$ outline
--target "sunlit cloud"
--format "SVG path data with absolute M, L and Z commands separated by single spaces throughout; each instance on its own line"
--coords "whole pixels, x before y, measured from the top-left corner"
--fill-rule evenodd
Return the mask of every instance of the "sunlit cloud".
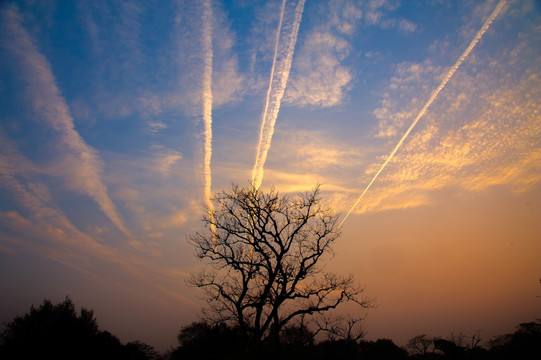
M 211 169 L 212 147 L 212 116 L 213 96 L 212 89 L 213 57 L 212 36 L 213 28 L 213 15 L 210 0 L 204 2 L 203 16 L 202 39 L 203 57 L 204 65 L 202 81 L 202 118 L 204 125 L 204 158 L 203 165 L 205 202 L 208 208 L 212 211 L 213 205 L 211 199 L 211 190 L 212 180 Z
M 379 130 L 375 137 L 384 138 L 394 138 L 399 134 L 406 123 L 417 115 L 421 105 L 438 81 L 441 82 L 445 71 L 441 66 L 434 65 L 429 59 L 422 63 L 403 62 L 398 64 L 394 75 L 389 82 L 389 91 L 383 94 L 383 98 L 380 103 L 380 107 L 376 108 L 373 112 L 378 120 Z
M 154 145 L 152 148 L 154 153 L 155 159 L 155 165 L 156 171 L 164 177 L 169 177 L 171 172 L 171 167 L 175 165 L 179 161 L 183 158 L 182 154 L 176 150 L 168 148 L 158 145 Z
M 365 157 L 368 149 L 360 146 L 353 147 L 349 144 L 335 138 L 328 136 L 324 131 L 316 130 L 299 129 L 286 124 L 276 133 L 275 145 L 280 151 L 273 152 L 273 156 L 267 167 L 268 169 L 275 168 L 282 168 L 289 169 L 290 172 L 300 174 L 310 173 L 325 177 L 330 173 L 334 175 L 343 174 L 348 174 L 353 170 L 357 169 L 365 164 Z
M 520 43 L 498 62 L 493 61 L 489 67 L 474 75 L 461 71 L 432 111 L 426 115 L 426 126 L 411 136 L 380 178 L 377 185 L 368 193 L 356 213 L 404 207 L 404 204 L 421 196 L 419 204 L 430 204 L 429 192 L 450 187 L 464 191 L 480 191 L 496 185 L 505 186 L 517 192 L 525 191 L 541 181 L 541 162 L 538 142 L 541 137 L 541 121 L 538 116 L 541 106 L 537 100 L 540 96 L 541 80 L 538 75 L 538 67 L 522 68 L 523 73 L 519 80 L 510 80 L 506 61 L 513 62 L 529 57 L 529 50 Z M 366 181 L 377 173 L 378 167 L 370 167 L 366 174 Z M 477 60 L 472 59 L 476 67 Z M 485 57 L 483 61 L 492 60 Z
M 28 88 L 27 89 L 32 107 L 58 135 L 57 149 L 62 153 L 63 161 L 66 166 L 63 170 L 70 188 L 87 194 L 97 202 L 102 210 L 117 227 L 128 236 L 132 236 L 124 224 L 107 192 L 107 188 L 101 179 L 102 162 L 96 150 L 87 144 L 74 127 L 73 120 L 66 103 L 59 90 L 47 59 L 39 52 L 30 36 L 21 25 L 21 16 L 14 6 L 3 12 L 4 34 L 1 44 L 18 59 L 23 69 Z
M 420 119 L 425 113 L 432 103 L 438 96 L 441 90 L 445 87 L 456 71 L 474 48 L 495 19 L 499 14 L 506 3 L 506 0 L 501 0 L 472 41 L 453 66 L 445 76 L 443 80 L 430 97 L 404 134 L 390 154 L 371 180 L 352 207 L 341 221 L 340 226 L 342 225 L 375 181 L 386 166 L 391 160 Z

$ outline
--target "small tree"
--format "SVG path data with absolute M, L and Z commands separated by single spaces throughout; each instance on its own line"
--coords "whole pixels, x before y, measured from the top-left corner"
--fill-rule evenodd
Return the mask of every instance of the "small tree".
M 426 356 L 429 352 L 433 352 L 434 348 L 434 342 L 435 338 L 429 337 L 424 334 L 413 337 L 409 340 L 406 347 L 413 355 L 422 355 Z
M 344 302 L 353 302 L 366 309 L 371 303 L 361 296 L 364 290 L 354 284 L 353 276 L 343 276 L 324 271 L 320 264 L 323 257 L 332 253 L 332 243 L 341 235 L 337 226 L 337 216 L 329 209 L 322 206 L 319 185 L 312 191 L 292 197 L 283 196 L 272 190 L 267 193 L 253 187 L 241 187 L 234 185 L 230 189 L 214 196 L 215 211 L 210 209 L 204 221 L 209 232 L 205 234 L 198 233 L 188 238 L 196 249 L 196 256 L 206 261 L 206 266 L 200 273 L 192 275 L 187 283 L 205 290 L 207 306 L 205 313 L 210 319 L 235 323 L 241 331 L 257 341 L 269 339 L 277 343 L 282 329 L 289 324 L 294 324 L 305 318 L 332 310 Z

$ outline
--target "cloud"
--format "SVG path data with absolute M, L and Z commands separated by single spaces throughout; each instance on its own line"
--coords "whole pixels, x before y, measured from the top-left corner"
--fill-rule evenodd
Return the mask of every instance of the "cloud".
M 160 121 L 149 121 L 147 124 L 151 133 L 153 134 L 157 134 L 158 132 L 167 128 L 167 126 L 164 122 Z
M 398 28 L 402 31 L 406 33 L 408 33 L 416 31 L 417 27 L 417 25 L 412 22 L 405 19 L 401 19 L 398 24 Z
M 141 296 L 149 297 L 168 305 L 176 304 L 179 298 L 183 303 L 193 305 L 192 301 L 176 291 L 173 285 L 186 274 L 176 269 L 152 262 L 152 256 L 160 258 L 160 253 L 151 244 L 132 241 L 121 244 L 119 249 L 99 239 L 108 232 L 106 228 L 92 226 L 93 237 L 79 230 L 69 219 L 60 207 L 56 204 L 48 187 L 37 178 L 44 173 L 42 169 L 34 165 L 19 152 L 12 141 L 8 140 L 0 127 L 0 188 L 7 192 L 17 203 L 16 210 L 0 211 L 0 225 L 3 230 L 0 234 L 0 251 L 14 252 L 18 251 L 33 252 L 111 285 L 124 288 Z M 125 278 L 116 278 L 106 271 L 112 266 L 118 266 L 124 271 L 128 272 L 140 285 L 143 279 L 153 290 L 149 294 L 154 294 L 157 289 L 163 296 L 148 295 L 126 285 Z M 172 214 L 163 220 L 164 227 L 177 228 L 185 222 L 185 212 L 174 208 Z M 132 210 L 144 213 L 145 209 L 137 204 L 138 196 L 137 191 L 125 191 L 124 196 L 132 201 L 133 206 Z M 113 274 L 119 274 L 116 269 Z M 169 297 L 164 299 L 163 294 Z
M 289 169 L 293 172 L 300 173 L 304 173 L 309 172 L 322 175 L 331 171 L 348 171 L 360 167 L 365 160 L 366 149 L 364 149 L 359 146 L 353 147 L 340 139 L 335 139 L 331 137 L 323 131 L 317 130 L 298 129 L 294 127 L 285 125 L 278 133 L 275 141 L 277 147 L 281 151 L 273 153 L 273 159 L 269 166 L 276 165 Z
M 410 21 L 401 17 L 390 17 L 392 12 L 400 7 L 400 2 L 392 0 L 371 0 L 364 3 L 362 8 L 364 15 L 363 21 L 365 25 L 374 26 L 378 26 L 384 29 L 390 29 L 395 28 L 404 33 L 411 33 L 417 31 L 417 25 Z
M 295 61 L 294 71 L 286 92 L 285 101 L 298 106 L 312 105 L 322 107 L 336 106 L 344 101 L 347 91 L 350 90 L 353 77 L 351 68 L 342 65 L 342 61 L 348 56 L 350 47 L 349 43 L 342 38 L 329 33 L 315 32 L 308 35 Z
M 330 6 L 323 10 L 326 14 L 329 22 L 325 25 L 328 30 L 335 29 L 339 34 L 348 35 L 353 35 L 357 27 L 359 20 L 362 19 L 363 12 L 355 2 L 347 1 L 334 1 L 328 5 Z
M 357 24 L 362 15 L 362 11 L 352 2 L 342 1 L 327 3 L 322 11 L 326 15 L 327 22 L 312 29 L 303 42 L 295 58 L 293 69 L 284 100 L 288 103 L 298 106 L 307 106 L 330 107 L 338 105 L 346 99 L 346 94 L 351 88 L 351 83 L 353 79 L 353 69 L 342 64 L 349 55 L 351 47 L 349 39 L 354 32 Z
M 486 51 L 485 45 L 476 49 L 451 80 L 449 76 L 457 66 L 448 71 L 441 84 L 448 84 L 437 99 L 430 97 L 434 102 L 424 114 L 422 126 L 410 135 L 394 158 L 381 157 L 378 164 L 370 166 L 360 181 L 367 183 L 381 172 L 381 163 L 389 163 L 378 180 L 376 186 L 367 193 L 356 212 L 380 211 L 429 204 L 438 190 L 451 187 L 463 192 L 479 191 L 495 185 L 505 186 L 514 191 L 525 191 L 541 181 L 541 153 L 538 149 L 538 140 L 541 136 L 541 121 L 538 116 L 541 107 L 536 99 L 540 96 L 540 67 L 535 60 L 540 55 L 529 46 L 539 40 L 540 33 L 534 31 L 521 34 L 520 43 L 505 47 L 499 47 L 497 52 Z M 382 135 L 382 129 L 387 128 L 387 136 L 396 136 L 408 117 L 417 113 L 411 111 L 422 104 L 415 95 L 407 102 L 406 97 L 425 92 L 427 84 L 433 83 L 437 67 L 426 61 L 420 64 L 406 63 L 399 65 L 379 108 L 374 113 L 380 120 L 378 137 Z M 504 8 L 505 2 L 499 2 L 494 14 Z M 500 28 L 506 26 L 504 17 L 498 23 Z M 467 48 L 472 50 L 479 36 Z M 458 65 L 465 58 L 464 53 L 457 61 Z M 483 43 L 491 41 L 488 36 Z
M 395 75 L 389 80 L 389 89 L 383 94 L 380 106 L 373 111 L 374 116 L 378 119 L 379 131 L 375 136 L 379 138 L 394 138 L 401 132 L 404 126 L 416 116 L 421 108 L 429 97 L 430 92 L 437 86 L 437 83 L 442 81 L 446 72 L 443 67 L 434 65 L 431 60 L 427 60 L 422 63 L 407 62 L 399 63 L 396 68 Z
M 379 24 L 382 28 L 387 29 L 396 28 L 403 33 L 411 33 L 416 31 L 417 27 L 417 25 L 410 21 L 405 19 L 401 19 L 391 18 L 392 19 L 387 19 L 380 22 Z
M 81 254 L 87 253 L 106 258 L 112 257 L 112 251 L 103 245 L 98 243 L 75 227 L 54 201 L 47 186 L 41 182 L 30 178 L 32 174 L 26 171 L 37 167 L 27 165 L 30 163 L 14 146 L 10 141 L 5 138 L 0 131 L 0 138 L 1 146 L 0 159 L 3 166 L 0 167 L 0 181 L 3 189 L 7 190 L 21 208 L 21 210 L 29 213 L 28 218 L 15 211 L 4 212 L 0 214 L 0 222 L 10 230 L 26 235 L 22 238 L 40 239 L 38 243 L 39 252 L 63 261 L 76 258 L 80 260 Z M 57 245 L 65 250 L 55 255 L 56 251 L 47 245 Z M 73 252 L 74 249 L 83 250 L 79 253 Z M 29 242 L 26 246 L 31 246 Z
M 178 246 L 178 227 L 199 225 L 199 221 L 204 213 L 201 189 L 201 177 L 194 173 L 194 169 L 200 169 L 200 162 L 197 158 L 193 159 L 178 158 L 183 155 L 176 150 L 160 145 L 154 145 L 150 150 L 142 154 L 129 154 L 107 153 L 107 163 L 115 164 L 107 174 L 107 179 L 111 189 L 111 195 L 125 211 L 125 216 L 136 227 L 132 230 L 139 235 L 140 241 L 152 248 L 148 251 L 154 251 L 153 246 L 161 247 L 160 242 L 156 242 L 156 234 L 162 233 L 164 240 L 176 239 L 174 246 Z M 154 238 L 149 238 L 150 234 L 154 234 Z M 186 220 L 181 221 L 182 215 Z M 227 172 L 232 171 L 229 166 Z
M 167 148 L 163 146 L 157 145 L 153 145 L 154 154 L 155 170 L 163 177 L 169 177 L 171 172 L 171 167 L 175 165 L 178 161 L 182 159 L 183 157 L 181 153 L 173 149 Z
M 235 103 L 240 100 L 246 91 L 247 85 L 247 80 L 245 75 L 239 71 L 238 57 L 235 51 L 236 41 L 235 35 L 231 30 L 224 10 L 217 4 L 213 4 L 213 31 L 212 35 L 213 57 L 213 76 L 212 81 L 213 105 L 216 109 L 223 105 L 228 104 Z
M 540 104 L 538 100 L 541 96 L 540 66 L 533 59 L 538 57 L 528 44 L 535 42 L 539 35 L 523 36 L 520 42 L 512 47 L 502 49 L 494 55 L 487 54 L 481 46 L 456 75 L 425 115 L 422 126 L 411 136 L 385 170 L 375 186 L 366 196 L 356 212 L 377 211 L 431 203 L 431 193 L 444 188 L 453 187 L 462 191 L 480 191 L 495 185 L 505 186 L 516 192 L 524 191 L 541 182 L 541 152 L 538 147 L 541 134 Z M 410 74 L 418 72 L 398 69 L 395 84 L 408 84 Z M 365 175 L 365 179 L 371 178 L 380 166 L 372 166 Z M 399 125 L 403 122 L 399 119 L 393 123 Z
M 327 107 L 336 106 L 346 101 L 348 92 L 353 88 L 353 80 L 357 74 L 347 62 L 351 49 L 350 43 L 357 27 L 361 24 L 368 25 L 376 25 L 386 29 L 396 28 L 405 33 L 410 33 L 416 31 L 417 25 L 406 19 L 393 17 L 389 19 L 387 14 L 395 10 L 398 6 L 397 1 L 371 1 L 360 4 L 345 0 L 326 3 L 320 7 L 320 15 L 326 18 L 326 22 L 315 26 L 305 38 L 295 58 L 293 69 L 284 100 L 288 103 L 302 107 L 306 106 Z
M 39 168 L 32 163 L 17 150 L 15 143 L 8 138 L 7 137 L 2 127 L 0 125 L 0 174 L 13 176 L 15 175 L 20 176 L 24 176 L 30 173 L 35 173 L 39 172 Z
M 33 40 L 21 24 L 22 18 L 14 5 L 3 12 L 3 30 L 2 44 L 18 61 L 24 72 L 30 104 L 34 110 L 57 134 L 56 147 L 60 155 L 64 166 L 61 171 L 71 189 L 85 193 L 96 201 L 102 210 L 117 227 L 128 236 L 131 236 L 107 193 L 107 189 L 100 176 L 103 164 L 96 150 L 88 145 L 74 127 L 73 119 L 67 105 L 58 88 L 50 66 L 47 60 L 38 50 Z

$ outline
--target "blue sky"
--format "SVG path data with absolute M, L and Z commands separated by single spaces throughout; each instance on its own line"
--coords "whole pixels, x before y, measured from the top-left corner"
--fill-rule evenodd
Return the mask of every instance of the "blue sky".
M 541 102 L 541 12 L 536 1 L 401 1 L 397 0 L 341 1 L 115 1 L 4 1 L 0 6 L 0 275 L 2 322 L 47 297 L 59 301 L 69 294 L 76 304 L 95 308 L 99 323 L 125 341 L 140 339 L 163 350 L 173 344 L 179 327 L 195 320 L 200 304 L 197 291 L 185 286 L 185 275 L 199 267 L 185 236 L 198 231 L 210 194 L 236 183 L 246 185 L 252 180 L 287 194 L 307 190 L 320 183 L 330 206 L 347 218 L 329 266 L 345 273 L 354 273 L 370 295 L 378 298 L 379 307 L 368 313 L 366 328 L 369 338 L 389 337 L 401 342 L 421 333 L 446 336 L 452 331 L 482 331 L 486 337 L 512 330 L 513 325 L 539 317 L 541 234 Z M 372 185 L 353 207 L 372 179 Z

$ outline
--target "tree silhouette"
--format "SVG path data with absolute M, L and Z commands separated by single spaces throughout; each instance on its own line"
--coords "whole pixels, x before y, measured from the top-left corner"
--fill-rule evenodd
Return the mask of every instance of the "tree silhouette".
M 417 355 L 421 356 L 426 357 L 428 353 L 434 351 L 434 341 L 435 339 L 424 334 L 418 335 L 410 339 L 405 347 L 411 352 L 412 355 Z
M 115 336 L 106 331 L 99 331 L 97 323 L 93 315 L 93 311 L 82 308 L 78 315 L 71 300 L 67 296 L 64 301 L 54 306 L 49 300 L 45 300 L 37 309 L 33 305 L 28 313 L 23 316 L 17 316 L 11 321 L 5 324 L 5 329 L 0 335 L 0 359 L 98 359 L 150 359 L 157 358 L 158 354 L 149 346 L 140 342 L 133 343 L 124 347 Z
M 519 325 L 514 333 L 502 335 L 492 340 L 490 352 L 498 359 L 537 359 L 541 358 L 541 319 L 537 319 L 535 322 L 523 323 Z
M 195 322 L 182 328 L 177 337 L 179 345 L 171 355 L 171 360 L 184 359 L 238 359 L 249 358 L 246 355 L 251 353 L 251 346 L 245 337 L 239 332 L 238 328 L 231 327 L 224 323 L 211 325 L 206 322 Z
M 322 206 L 319 185 L 313 191 L 299 194 L 293 197 L 282 196 L 273 190 L 267 193 L 253 187 L 240 187 L 234 184 L 230 190 L 219 193 L 213 199 L 216 210 L 210 210 L 204 220 L 208 233 L 197 233 L 188 239 L 196 247 L 196 255 L 207 263 L 200 273 L 192 275 L 187 283 L 205 290 L 207 305 L 205 315 L 212 319 L 236 324 L 241 332 L 256 340 L 266 340 L 279 344 L 280 333 L 285 326 L 334 309 L 344 302 L 353 302 L 366 309 L 371 303 L 361 295 L 364 290 L 356 285 L 352 276 L 343 276 L 324 271 L 319 265 L 324 256 L 332 254 L 332 244 L 340 235 L 337 225 L 337 216 L 329 209 Z
M 395 360 L 403 360 L 407 359 L 408 355 L 407 351 L 396 345 L 392 340 L 388 339 L 379 339 L 375 341 L 361 341 L 359 344 L 361 351 L 361 359 L 368 360 L 376 359 Z

